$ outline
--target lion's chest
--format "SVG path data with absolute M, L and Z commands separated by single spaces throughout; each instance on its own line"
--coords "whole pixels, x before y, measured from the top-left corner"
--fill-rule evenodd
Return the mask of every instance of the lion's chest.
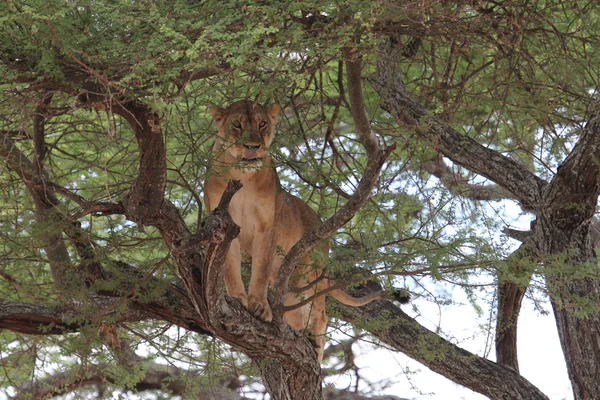
M 230 205 L 230 212 L 234 221 L 240 228 L 240 233 L 239 237 L 242 252 L 251 254 L 252 246 L 254 241 L 257 236 L 267 234 L 272 231 L 275 223 L 274 218 L 275 211 L 274 202 L 274 197 L 253 191 L 252 188 L 244 187 L 234 196 Z

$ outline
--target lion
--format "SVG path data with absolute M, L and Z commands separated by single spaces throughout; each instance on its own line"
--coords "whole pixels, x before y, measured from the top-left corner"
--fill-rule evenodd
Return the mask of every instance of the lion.
M 227 255 L 224 276 L 226 290 L 229 296 L 236 298 L 255 316 L 267 322 L 272 321 L 272 311 L 267 299 L 268 288 L 274 284 L 284 255 L 300 240 L 305 233 L 318 225 L 320 221 L 316 212 L 300 199 L 284 191 L 280 184 L 269 150 L 275 136 L 275 127 L 280 109 L 276 104 L 266 108 L 247 99 L 233 103 L 226 110 L 216 106 L 209 107 L 218 132 L 212 151 L 212 157 L 204 188 L 205 205 L 210 213 L 218 204 L 229 180 L 240 180 L 243 186 L 232 198 L 229 208 L 232 219 L 240 228 L 239 237 L 233 240 Z M 285 298 L 285 306 L 297 305 L 301 301 L 332 286 L 332 281 L 321 276 L 322 266 L 314 252 L 319 251 L 327 255 L 330 247 L 326 243 L 304 256 L 289 280 L 290 289 Z M 287 324 L 295 330 L 308 332 L 314 342 L 319 362 L 323 356 L 327 320 L 325 312 L 325 294 L 315 298 L 308 304 L 286 312 L 284 316 Z M 338 289 L 328 293 L 345 305 L 360 306 L 384 297 L 383 291 L 375 292 L 359 298 L 353 297 Z M 244 256 L 251 256 L 251 275 L 247 293 L 242 279 L 241 265 Z M 294 289 L 305 288 L 303 292 Z M 309 284 L 317 279 L 316 284 Z

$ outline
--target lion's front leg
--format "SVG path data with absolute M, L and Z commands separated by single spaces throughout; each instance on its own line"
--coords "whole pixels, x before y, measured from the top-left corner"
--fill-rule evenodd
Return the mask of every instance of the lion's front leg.
M 224 277 L 227 294 L 231 297 L 236 298 L 248 309 L 248 299 L 242 279 L 241 272 L 241 255 L 240 242 L 238 238 L 237 238 L 232 241 L 226 258 L 225 273 Z
M 262 232 L 255 234 L 252 249 L 252 268 L 251 277 L 248 294 L 248 310 L 255 316 L 264 321 L 270 322 L 272 319 L 272 310 L 268 303 L 267 296 L 268 288 L 270 279 L 273 274 L 272 271 L 275 257 L 277 257 L 274 237 L 272 229 L 266 232 Z

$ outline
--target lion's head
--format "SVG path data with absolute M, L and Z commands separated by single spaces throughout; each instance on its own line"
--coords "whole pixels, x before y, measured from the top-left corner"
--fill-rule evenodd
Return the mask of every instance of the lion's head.
M 267 109 L 255 102 L 248 100 L 242 100 L 232 104 L 226 109 L 211 105 L 210 110 L 219 134 L 218 139 L 221 148 L 226 151 L 238 162 L 250 166 L 259 167 L 267 154 L 267 150 L 273 141 L 277 117 L 280 110 L 279 106 L 275 104 Z

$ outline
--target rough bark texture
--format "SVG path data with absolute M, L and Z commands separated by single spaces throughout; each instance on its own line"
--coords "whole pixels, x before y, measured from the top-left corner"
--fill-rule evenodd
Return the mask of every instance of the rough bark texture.
M 600 144 L 600 116 L 595 108 L 575 147 L 558 169 L 557 173 L 544 192 L 544 198 L 548 207 L 538 215 L 530 242 L 538 255 L 555 255 L 563 259 L 547 262 L 547 283 L 551 295 L 554 314 L 557 322 L 558 331 L 574 393 L 575 399 L 597 399 L 600 392 L 600 313 L 598 306 L 600 302 L 600 279 L 591 276 L 579 277 L 578 270 L 585 263 L 597 263 L 590 233 L 590 223 L 597 205 L 600 188 L 598 180 L 599 176 Z M 570 273 L 564 273 L 565 265 L 569 266 Z M 563 272 L 555 273 L 555 268 L 562 268 Z
M 509 282 L 499 283 L 498 292 L 498 311 L 495 342 L 496 356 L 497 363 L 513 368 L 517 372 L 519 372 L 519 367 L 517 345 L 517 338 L 518 316 L 525 293 L 527 289 L 520 285 Z
M 274 359 L 265 359 L 263 360 L 258 360 L 257 364 L 260 370 L 263 381 L 269 393 L 274 399 L 291 400 L 309 400 L 322 398 L 321 389 L 321 374 L 307 374 L 304 370 L 303 366 L 287 362 Z M 319 387 L 319 393 L 316 393 L 312 388 Z
M 65 321 L 72 316 L 68 309 L 53 309 L 39 305 L 11 302 L 0 299 L 0 329 L 6 329 L 22 333 L 39 335 L 40 334 L 59 334 L 80 330 L 81 324 L 69 323 Z
M 548 399 L 541 391 L 512 369 L 473 354 L 452 344 L 438 335 L 423 327 L 397 307 L 388 301 L 376 301 L 362 307 L 352 308 L 336 304 L 336 308 L 344 320 L 367 326 L 370 333 L 388 345 L 404 353 L 410 357 L 422 363 L 434 371 L 461 385 L 487 396 L 491 399 L 516 400 L 521 399 L 525 400 Z
M 407 92 L 397 72 L 396 64 L 397 42 L 389 39 L 382 47 L 376 75 L 370 81 L 381 97 L 383 108 L 389 111 L 398 121 L 413 127 L 419 137 L 431 143 L 437 150 L 457 164 L 486 177 L 510 192 L 521 204 L 524 209 L 534 212 L 537 217 L 533 228 L 525 243 L 531 253 L 544 261 L 547 271 L 546 278 L 561 341 L 576 399 L 596 399 L 600 389 L 600 313 L 596 305 L 600 302 L 600 280 L 592 277 L 577 278 L 578 271 L 585 263 L 596 262 L 590 225 L 598 200 L 598 168 L 600 157 L 600 124 L 597 107 L 594 108 L 576 146 L 559 168 L 552 182 L 547 183 L 514 161 L 493 150 L 484 147 L 447 126 L 433 116 Z M 516 369 L 518 365 L 516 358 L 516 329 L 518 310 L 525 289 L 510 282 L 500 282 L 501 308 L 498 315 L 499 337 L 500 361 Z M 584 309 L 576 304 L 575 299 L 583 299 L 588 306 Z M 555 274 L 555 269 L 569 267 L 569 273 Z

